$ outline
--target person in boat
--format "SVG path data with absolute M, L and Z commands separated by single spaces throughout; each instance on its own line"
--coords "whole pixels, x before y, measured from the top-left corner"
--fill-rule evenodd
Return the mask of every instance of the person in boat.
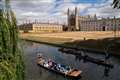
M 56 66 L 57 68 L 57 63 L 54 61 L 52 61 L 52 67 L 51 68 L 55 70 L 57 70 L 57 69 Z
M 58 64 L 57 63 L 56 70 L 57 70 L 61 72 L 66 74 L 71 71 L 70 67 L 64 65 Z
M 57 68 L 57 63 L 54 63 L 53 69 L 55 70 L 59 70 Z
M 45 60 L 42 56 L 42 54 L 38 54 L 37 64 L 38 62 L 38 64 L 42 64 L 43 65 L 45 61 Z
M 69 66 L 61 65 L 63 72 L 66 74 L 71 71 L 71 68 Z
M 50 58 L 48 61 L 45 61 L 44 66 L 49 68 L 53 68 L 54 66 L 54 60 L 53 62 Z
M 43 65 L 46 67 L 50 67 L 49 66 L 48 62 L 45 61 Z
M 42 58 L 42 54 L 39 53 L 37 56 L 39 57 L 37 58 Z
M 54 65 L 54 61 L 50 59 L 49 58 L 48 63 L 48 64 L 51 69 Z

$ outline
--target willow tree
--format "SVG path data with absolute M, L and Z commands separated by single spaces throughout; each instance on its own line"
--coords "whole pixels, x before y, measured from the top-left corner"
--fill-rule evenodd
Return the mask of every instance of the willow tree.
M 21 54 L 20 50 L 18 46 L 18 33 L 16 18 L 14 13 L 11 9 L 10 4 L 10 0 L 0 0 L 2 4 L 2 8 L 0 10 L 0 80 L 23 80 L 24 78 L 24 71 L 23 73 L 24 68 Z
M 120 6 L 120 0 L 113 0 L 113 6 L 114 8 L 118 8 L 119 10 Z

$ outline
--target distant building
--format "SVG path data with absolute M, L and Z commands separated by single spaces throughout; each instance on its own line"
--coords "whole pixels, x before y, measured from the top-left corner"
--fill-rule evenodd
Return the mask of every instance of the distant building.
M 67 26 L 65 25 L 56 24 L 52 23 L 37 23 L 35 20 L 35 23 L 27 23 L 20 25 L 19 26 L 19 30 L 23 32 L 54 32 L 69 31 L 115 31 L 120 30 L 120 18 L 111 18 L 107 17 L 109 18 L 104 18 L 98 19 L 96 15 L 96 14 L 93 16 L 88 15 L 86 16 L 80 16 L 79 14 L 79 10 L 77 8 L 77 6 L 74 11 L 70 11 L 69 7 L 67 13 L 68 19 L 67 17 L 68 24 Z
M 77 6 L 74 11 L 71 12 L 68 8 L 67 14 L 68 18 L 68 30 L 71 31 L 107 31 L 120 30 L 120 18 L 114 18 L 116 17 L 112 18 L 108 18 L 104 19 L 106 18 L 98 19 L 96 15 L 92 16 L 88 15 L 89 16 L 80 16 L 79 13 L 79 9 L 78 11 Z
M 63 31 L 63 25 L 51 23 L 28 23 L 20 25 L 19 26 L 19 31 L 24 32 L 59 32 Z

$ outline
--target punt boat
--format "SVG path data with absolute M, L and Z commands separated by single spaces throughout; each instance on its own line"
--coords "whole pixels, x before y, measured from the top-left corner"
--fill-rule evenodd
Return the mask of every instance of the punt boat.
M 85 61 L 91 62 L 96 64 L 101 65 L 112 68 L 115 66 L 109 62 L 107 62 L 104 60 L 99 59 L 92 57 L 91 57 L 87 55 L 82 55 L 79 51 L 75 51 L 74 49 L 60 48 L 59 51 L 69 54 L 73 54 L 78 55 Z
M 54 65 L 48 64 L 50 63 L 49 60 L 44 59 L 41 55 L 38 55 L 37 58 L 37 65 L 39 65 L 39 66 L 48 70 L 56 73 L 62 75 L 66 77 L 73 78 L 80 78 L 81 76 L 82 71 L 77 69 L 72 69 L 68 66 L 67 66 L 60 64 L 57 63 L 52 61 L 53 64 L 54 62 Z M 60 67 L 60 65 L 61 65 L 61 66 Z

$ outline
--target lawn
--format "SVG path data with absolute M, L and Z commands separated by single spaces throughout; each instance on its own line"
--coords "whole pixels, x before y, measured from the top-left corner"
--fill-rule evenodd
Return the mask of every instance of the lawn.
M 56 46 L 69 47 L 80 48 L 84 48 L 90 50 L 95 50 L 104 52 L 107 51 L 107 52 L 112 54 L 115 55 L 119 55 L 120 57 L 119 51 L 120 53 L 120 37 L 116 38 L 113 37 L 113 34 L 111 37 L 112 32 L 102 32 L 104 33 L 98 32 L 85 32 L 87 33 L 79 32 L 66 32 L 62 33 L 57 33 L 41 34 L 24 34 L 20 36 L 23 39 L 37 42 L 44 43 Z M 84 36 L 83 34 L 87 35 L 86 36 L 84 40 Z M 95 37 L 96 36 L 98 37 Z

